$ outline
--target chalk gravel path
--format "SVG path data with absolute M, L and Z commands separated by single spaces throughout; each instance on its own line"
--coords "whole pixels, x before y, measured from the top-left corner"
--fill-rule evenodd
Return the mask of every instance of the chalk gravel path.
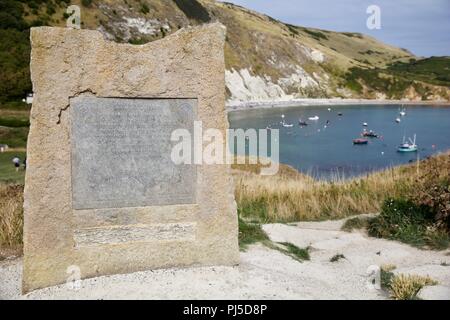
M 300 247 L 310 247 L 311 261 L 299 262 L 280 252 L 261 245 L 253 245 L 241 254 L 241 262 L 239 266 L 231 267 L 199 267 L 183 269 L 171 269 L 147 271 L 121 275 L 105 276 L 83 280 L 78 290 L 70 289 L 66 284 L 35 291 L 24 296 L 20 295 L 21 269 L 21 259 L 7 260 L 0 262 L 0 299 L 385 299 L 389 298 L 384 291 L 368 288 L 367 268 L 372 265 L 392 264 L 397 267 L 394 272 L 428 275 L 439 282 L 441 295 L 445 296 L 450 284 L 450 254 L 448 250 L 443 252 L 419 250 L 397 242 L 371 238 L 358 231 L 350 233 L 339 231 L 343 221 L 327 221 L 323 222 L 306 222 L 294 224 L 273 224 L 263 225 L 264 229 L 274 242 L 289 242 Z M 346 257 L 336 262 L 330 262 L 330 258 L 339 253 Z

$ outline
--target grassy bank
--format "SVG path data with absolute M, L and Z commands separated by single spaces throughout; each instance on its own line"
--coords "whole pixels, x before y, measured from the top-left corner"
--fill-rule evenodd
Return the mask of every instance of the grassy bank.
M 349 180 L 336 179 L 331 181 L 318 181 L 294 171 L 290 167 L 282 166 L 279 174 L 272 176 L 261 176 L 257 174 L 258 169 L 242 165 L 233 167 L 236 185 L 236 198 L 240 219 L 253 223 L 253 228 L 262 223 L 275 222 L 292 222 L 296 221 L 338 219 L 353 215 L 382 212 L 379 216 L 368 220 L 356 218 L 349 220 L 344 226 L 346 230 L 367 228 L 371 236 L 398 240 L 414 246 L 441 249 L 447 248 L 450 242 L 450 166 L 450 153 L 445 153 L 414 164 L 399 166 L 363 177 Z
M 417 166 L 401 166 L 376 173 L 360 178 L 349 180 L 335 179 L 331 181 L 318 181 L 300 174 L 292 175 L 282 173 L 275 176 L 260 176 L 252 173 L 240 174 L 235 174 L 236 188 L 235 194 L 239 209 L 240 217 L 248 218 L 262 222 L 290 222 L 304 220 L 314 220 L 337 219 L 357 214 L 378 212 L 386 196 L 398 197 L 410 192 L 414 185 L 417 173 Z

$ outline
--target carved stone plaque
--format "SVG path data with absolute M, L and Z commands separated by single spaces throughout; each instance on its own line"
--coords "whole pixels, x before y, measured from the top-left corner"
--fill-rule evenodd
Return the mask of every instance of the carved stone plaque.
M 86 209 L 132 207 L 183 204 L 195 204 L 196 180 L 196 172 L 195 165 L 176 165 L 171 159 L 171 151 L 174 143 L 169 140 L 174 129 L 187 129 L 192 133 L 195 116 L 196 99 L 141 99 L 78 97 L 72 99 L 70 106 L 72 114 L 72 196 L 74 209 Z

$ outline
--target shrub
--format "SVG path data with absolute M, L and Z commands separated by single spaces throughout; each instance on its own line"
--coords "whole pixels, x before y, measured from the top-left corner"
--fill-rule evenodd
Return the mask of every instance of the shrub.
M 450 166 L 450 157 L 443 157 L 439 162 L 433 158 L 429 159 L 428 164 L 430 169 L 420 175 L 416 182 L 418 187 L 414 195 L 414 200 L 417 204 L 429 206 L 435 213 L 434 218 L 438 226 L 449 232 L 450 230 L 450 170 L 448 169 Z M 441 162 L 446 162 L 443 166 Z
M 445 249 L 448 245 L 448 235 L 441 230 L 435 223 L 435 214 L 433 210 L 430 206 L 422 204 L 419 205 L 410 200 L 398 199 L 387 199 L 383 205 L 380 215 L 374 218 L 369 221 L 368 229 L 369 235 L 377 237 L 401 241 L 410 244 L 414 246 L 421 247 L 426 245 L 435 249 Z
M 416 275 L 409 275 L 401 274 L 393 277 L 390 284 L 391 297 L 396 300 L 412 300 L 417 299 L 417 295 L 420 290 L 425 286 L 430 285 L 435 285 L 438 283 L 429 277 L 425 277 Z

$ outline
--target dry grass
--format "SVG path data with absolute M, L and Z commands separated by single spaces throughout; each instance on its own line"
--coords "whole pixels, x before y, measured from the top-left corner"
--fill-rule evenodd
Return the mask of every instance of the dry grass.
M 23 186 L 17 185 L 4 185 L 0 184 L 0 257 L 3 251 L 7 250 L 8 252 L 15 251 L 20 251 L 22 245 L 23 225 L 23 210 L 22 206 L 23 202 Z
M 378 212 L 387 196 L 393 198 L 404 196 L 413 190 L 418 174 L 429 169 L 428 160 L 420 162 L 419 167 L 415 164 L 402 166 L 371 174 L 365 177 L 348 180 L 337 178 L 332 181 L 318 181 L 300 174 L 291 174 L 285 170 L 281 170 L 281 174 L 273 176 L 260 176 L 243 166 L 234 168 L 244 170 L 245 174 L 235 172 L 235 194 L 241 218 L 257 219 L 262 222 L 288 222 L 306 220 L 338 219 L 357 214 Z M 435 157 L 434 162 L 440 163 L 444 166 L 448 165 L 449 154 L 445 154 Z
M 425 286 L 432 285 L 436 285 L 437 283 L 436 281 L 427 276 L 427 277 L 416 275 L 399 274 L 393 277 L 390 286 L 391 297 L 396 300 L 410 300 L 417 299 L 417 295 L 420 290 Z

